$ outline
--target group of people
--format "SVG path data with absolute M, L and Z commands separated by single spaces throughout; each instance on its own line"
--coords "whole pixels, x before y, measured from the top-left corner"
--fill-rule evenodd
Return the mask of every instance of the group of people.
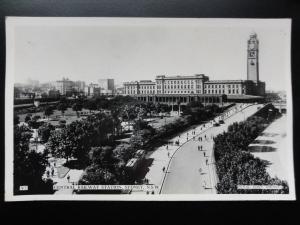
M 56 163 L 54 162 L 52 163 L 48 163 L 48 165 L 46 169 L 46 174 L 47 178 L 54 177 L 55 173 L 55 171 Z

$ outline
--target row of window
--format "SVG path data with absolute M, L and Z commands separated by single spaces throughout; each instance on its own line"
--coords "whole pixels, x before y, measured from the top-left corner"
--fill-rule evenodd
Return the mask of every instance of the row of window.
M 222 90 L 220 89 L 218 90 L 205 90 L 204 93 L 211 94 L 225 94 L 225 90 L 223 88 Z M 228 92 L 228 94 L 240 94 L 240 93 L 239 89 L 229 89 Z M 245 90 L 241 91 L 244 93 L 245 93 Z
M 155 86 L 153 85 L 149 86 L 151 85 L 147 85 L 143 86 L 140 86 L 141 89 L 155 89 Z
M 182 93 L 188 93 L 192 94 L 195 92 L 191 91 L 165 91 L 164 93 L 170 94 L 174 94 L 179 93 L 177 94 Z
M 137 89 L 137 86 L 127 86 L 128 89 Z M 126 87 L 125 86 L 125 88 L 126 88 Z
M 182 85 L 183 83 L 183 81 L 181 81 L 181 85 L 164 85 L 165 90 L 166 89 L 179 88 L 192 88 L 194 87 L 193 84 L 189 85 Z M 214 84 L 212 85 L 206 84 L 206 88 L 225 88 L 225 87 L 224 83 L 223 85 L 219 84 L 219 85 Z M 146 85 L 144 86 L 140 86 L 141 89 L 155 89 L 155 85 Z M 230 88 L 238 88 L 241 86 L 238 84 L 228 84 L 227 87 Z M 131 89 L 135 89 L 138 87 L 133 85 L 131 86 L 127 86 L 127 88 Z M 160 89 L 161 89 L 162 86 L 160 84 L 162 83 L 158 82 L 157 88 Z M 196 88 L 201 88 L 201 85 L 196 85 Z M 179 84 L 179 81 L 176 83 Z M 175 84 L 176 84 L 175 80 L 174 83 Z M 173 84 L 172 81 L 171 84 Z
M 155 94 L 155 91 L 153 90 L 144 90 L 146 91 L 142 90 L 141 89 L 141 94 Z
M 163 84 L 161 83 L 170 84 L 191 84 L 195 82 L 195 80 L 168 80 L 163 82 L 161 81 L 157 81 L 157 84 Z M 196 80 L 197 83 L 201 82 L 199 81 L 201 80 Z
M 225 85 L 221 85 L 221 84 L 218 85 L 214 84 L 212 85 L 206 84 L 206 88 L 222 88 L 220 87 L 225 88 Z M 237 88 L 241 85 L 237 84 L 228 84 L 227 87 L 229 88 L 233 87 L 231 88 Z

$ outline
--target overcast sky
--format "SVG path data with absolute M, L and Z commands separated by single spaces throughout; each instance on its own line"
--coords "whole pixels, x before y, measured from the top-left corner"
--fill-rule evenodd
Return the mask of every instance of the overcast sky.
M 67 77 L 72 80 L 82 80 L 88 83 L 95 82 L 101 78 L 114 78 L 116 83 L 127 81 L 146 79 L 154 80 L 156 75 L 190 75 L 202 73 L 209 76 L 210 80 L 229 79 L 247 79 L 247 41 L 251 32 L 256 32 L 260 43 L 259 63 L 260 80 L 265 81 L 267 89 L 278 90 L 283 89 L 290 65 L 288 59 L 289 35 L 286 23 L 279 23 L 275 25 L 269 21 L 263 22 L 249 22 L 245 20 L 241 21 L 228 22 L 224 25 L 220 21 L 207 23 L 200 20 L 185 20 L 181 24 L 179 20 L 157 21 L 144 21 L 131 19 L 121 20 L 116 19 L 110 24 L 100 19 L 91 21 L 87 19 L 83 20 L 78 19 L 71 23 L 69 19 L 67 23 L 57 20 L 58 26 L 52 21 L 44 21 L 30 25 L 22 24 L 15 27 L 14 54 L 15 82 L 25 82 L 28 78 L 42 82 L 52 81 Z

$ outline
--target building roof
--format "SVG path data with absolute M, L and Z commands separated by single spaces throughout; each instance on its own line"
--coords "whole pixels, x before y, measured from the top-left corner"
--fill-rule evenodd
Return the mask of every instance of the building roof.
M 261 99 L 265 98 L 261 96 L 247 95 L 227 95 L 227 99 L 229 100 L 236 99 L 242 99 L 240 100 L 247 99 Z
M 211 81 L 206 81 L 205 84 L 206 84 L 219 83 L 217 84 L 222 83 L 239 83 L 248 82 L 248 80 L 209 80 Z
M 200 78 L 198 79 L 203 78 L 209 78 L 203 74 L 195 74 L 197 75 L 184 76 L 180 75 L 174 76 L 170 76 L 160 75 L 156 76 L 156 79 L 166 79 L 164 80 L 173 79 L 193 79 Z
M 126 167 L 134 167 L 136 164 L 138 159 L 134 158 L 131 158 L 126 165 Z

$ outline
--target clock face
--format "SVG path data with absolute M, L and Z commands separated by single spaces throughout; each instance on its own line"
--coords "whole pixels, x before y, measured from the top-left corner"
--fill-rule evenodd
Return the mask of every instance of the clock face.
M 250 51 L 249 54 L 250 57 L 255 57 L 255 51 Z
M 249 46 L 249 47 L 251 50 L 255 48 L 255 47 L 254 43 L 250 43 Z

